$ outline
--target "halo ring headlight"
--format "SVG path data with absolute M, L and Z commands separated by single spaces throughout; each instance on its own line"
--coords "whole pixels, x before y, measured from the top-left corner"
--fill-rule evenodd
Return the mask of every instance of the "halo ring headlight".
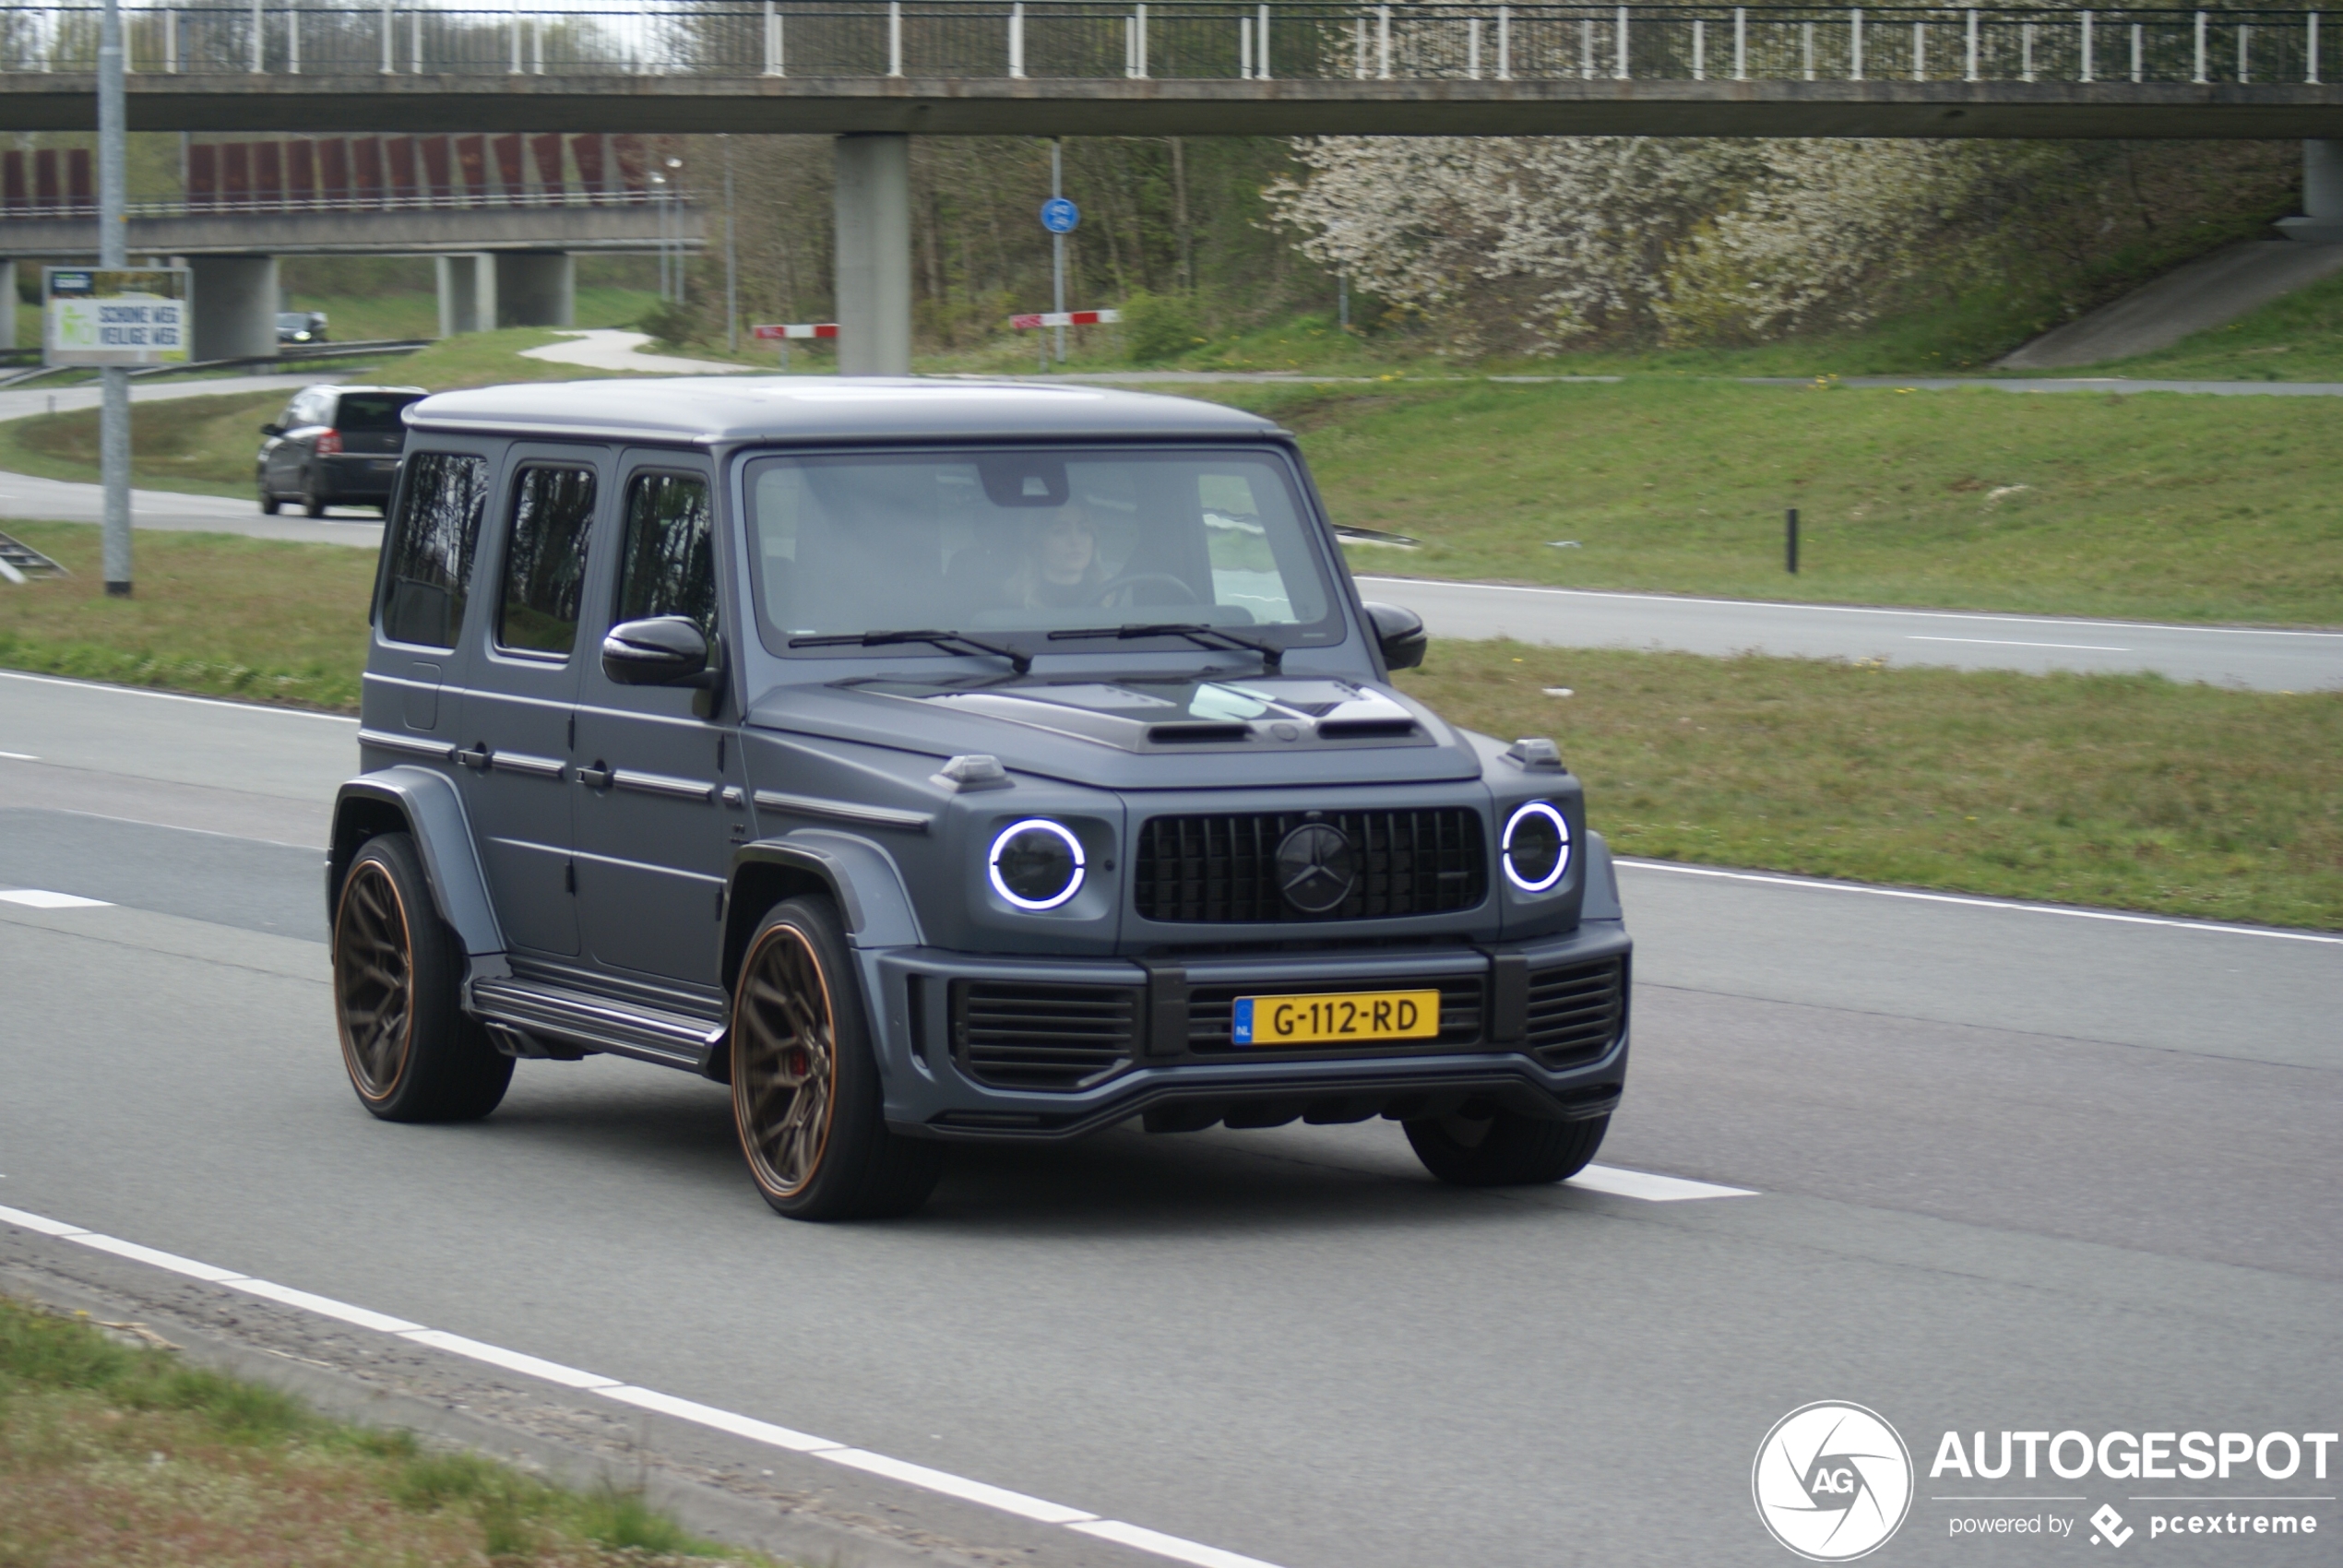
M 1500 857 L 1506 879 L 1521 891 L 1533 894 L 1549 891 L 1561 881 L 1570 863 L 1572 848 L 1570 828 L 1564 817 L 1552 802 L 1540 800 L 1517 806 L 1505 823 Z
M 1046 818 L 1030 818 L 1009 825 L 994 837 L 987 858 L 991 885 L 1003 899 L 1018 909 L 1037 913 L 1059 908 L 1073 898 L 1082 886 L 1086 874 L 1086 857 L 1078 837 L 1064 825 Z

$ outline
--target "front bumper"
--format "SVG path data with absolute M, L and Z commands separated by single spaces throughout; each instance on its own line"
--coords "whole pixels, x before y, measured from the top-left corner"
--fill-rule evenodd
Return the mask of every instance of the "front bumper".
M 1497 1107 L 1539 1119 L 1567 1120 L 1607 1114 L 1620 1099 L 1626 1063 L 1632 944 L 1620 921 L 1590 919 L 1567 934 L 1512 944 L 1401 944 L 1154 958 L 1033 961 L 927 948 L 886 948 L 859 955 L 885 1083 L 886 1121 L 899 1133 L 974 1142 L 1068 1139 L 1138 1116 L 1153 1130 L 1399 1119 Z M 1236 1047 L 1228 1040 L 1228 1008 L 1238 994 L 1438 988 L 1443 1031 L 1436 1039 L 1278 1050 Z

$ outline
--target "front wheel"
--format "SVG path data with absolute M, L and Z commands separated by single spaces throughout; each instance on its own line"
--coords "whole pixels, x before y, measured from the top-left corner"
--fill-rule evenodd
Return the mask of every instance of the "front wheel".
M 1539 1121 L 1500 1109 L 1485 1119 L 1455 1115 L 1410 1120 L 1402 1123 L 1409 1141 L 1427 1170 L 1445 1183 L 1479 1187 L 1555 1183 L 1577 1173 L 1593 1158 L 1607 1131 L 1609 1116 L 1566 1122 Z
M 484 1117 L 501 1102 L 513 1073 L 513 1061 L 496 1051 L 479 1024 L 458 1005 L 463 954 L 434 906 L 418 851 L 410 834 L 390 832 L 369 839 L 355 856 L 342 885 L 335 913 L 332 956 L 336 1012 L 345 1067 L 363 1105 L 379 1119 L 396 1122 L 460 1121 Z
M 885 1125 L 877 1065 L 839 921 L 827 898 L 803 897 L 784 901 L 766 916 L 749 944 L 738 981 L 731 1027 L 733 1104 L 739 1138 L 753 1179 L 769 1206 L 785 1217 L 808 1220 L 891 1218 L 911 1213 L 923 1203 L 941 1175 L 944 1149 L 939 1143 L 899 1136 Z

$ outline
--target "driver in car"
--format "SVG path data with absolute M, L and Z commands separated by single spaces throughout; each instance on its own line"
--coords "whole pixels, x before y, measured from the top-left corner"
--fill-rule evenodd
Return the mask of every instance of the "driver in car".
M 1093 606 L 1102 603 L 1107 577 L 1098 560 L 1096 529 L 1086 503 L 1071 497 L 1064 505 L 1034 516 L 1024 522 L 1024 558 L 1004 585 L 1010 605 L 1030 609 Z

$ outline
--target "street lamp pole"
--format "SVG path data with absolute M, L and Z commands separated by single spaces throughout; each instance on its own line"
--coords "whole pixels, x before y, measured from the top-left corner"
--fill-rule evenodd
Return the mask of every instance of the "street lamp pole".
M 125 61 L 119 0 L 103 0 L 98 65 L 100 267 L 116 269 L 125 267 Z M 101 539 L 104 588 L 108 595 L 128 597 L 133 589 L 130 492 L 130 413 L 126 366 L 101 366 L 101 468 L 103 496 Z

